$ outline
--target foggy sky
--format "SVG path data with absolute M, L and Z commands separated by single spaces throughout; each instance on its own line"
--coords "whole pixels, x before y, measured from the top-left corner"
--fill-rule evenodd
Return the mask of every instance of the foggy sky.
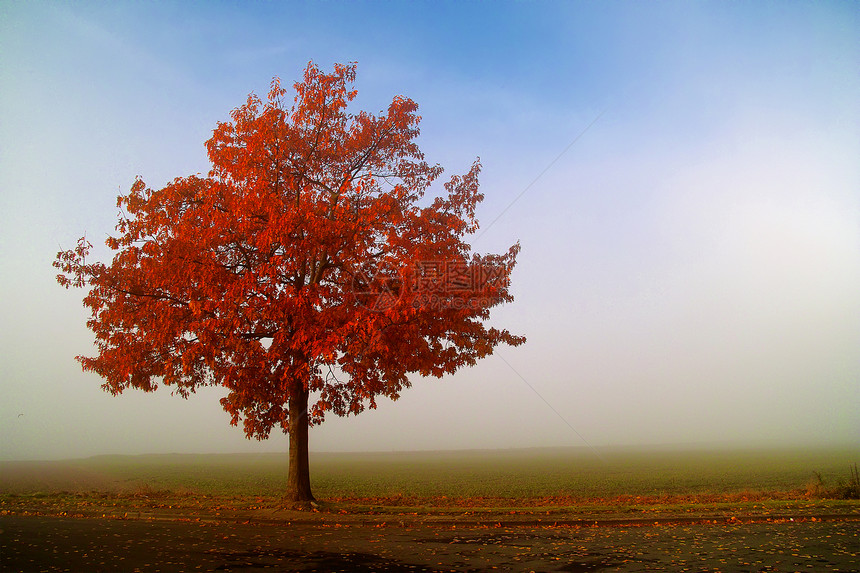
M 353 419 L 330 419 L 310 433 L 312 451 L 705 443 L 860 443 L 860 53 L 860 16 L 852 3 L 304 3 L 201 5 L 0 3 L 0 409 L 0 459 L 64 458 L 109 453 L 286 451 L 285 436 L 249 443 L 217 404 L 222 392 L 210 389 L 184 401 L 162 386 L 154 395 L 129 391 L 116 399 L 100 390 L 100 378 L 82 373 L 74 355 L 94 353 L 81 291 L 65 291 L 54 282 L 53 256 L 86 233 L 103 261 L 109 254 L 101 242 L 116 224 L 116 195 L 127 192 L 138 174 L 154 189 L 174 178 L 209 170 L 203 142 L 251 90 L 264 95 L 273 75 L 291 86 L 310 59 L 328 71 L 334 62 L 358 61 L 356 108 L 378 112 L 400 93 L 417 101 L 422 117 L 420 147 L 449 174 L 464 173 L 477 155 L 483 160 L 481 230 L 471 243 L 477 252 L 501 252 L 517 240 L 523 246 L 513 278 L 514 303 L 496 311 L 492 322 L 529 338 L 524 347 L 498 349 L 497 355 L 445 379 L 412 377 L 414 387 Z

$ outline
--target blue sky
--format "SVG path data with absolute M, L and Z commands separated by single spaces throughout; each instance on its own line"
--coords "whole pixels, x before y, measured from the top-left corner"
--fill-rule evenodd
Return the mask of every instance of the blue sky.
M 429 160 L 461 173 L 480 155 L 484 166 L 477 251 L 500 251 L 519 239 L 523 248 L 514 278 L 515 303 L 498 311 L 493 320 L 530 340 L 443 380 L 415 378 L 400 400 L 348 420 L 332 419 L 311 432 L 311 450 L 377 450 L 686 443 L 856 443 L 860 434 L 860 115 L 860 12 L 848 2 L 716 3 L 553 2 L 75 3 L 4 2 L 0 7 L 0 346 L 4 368 L 0 372 L 0 459 L 51 458 L 118 452 L 284 451 L 287 440 L 276 435 L 266 443 L 247 442 L 218 404 L 218 391 L 204 392 L 186 402 L 164 391 L 111 397 L 100 390 L 98 377 L 82 373 L 72 357 L 92 351 L 80 294 L 54 284 L 53 255 L 83 234 L 101 240 L 116 222 L 115 200 L 140 174 L 151 187 L 209 168 L 202 142 L 250 92 L 264 93 L 274 75 L 294 83 L 309 60 L 328 70 L 334 62 L 358 61 L 357 107 L 378 112 L 400 93 L 417 101 L 423 119 L 420 143 Z

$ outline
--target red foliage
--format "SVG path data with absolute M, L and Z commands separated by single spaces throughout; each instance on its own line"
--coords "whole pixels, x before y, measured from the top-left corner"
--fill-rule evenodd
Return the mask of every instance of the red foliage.
M 128 194 L 117 198 L 122 215 L 106 246 L 116 252 L 110 264 L 86 262 L 91 245 L 83 238 L 76 249 L 57 253 L 60 285 L 90 288 L 83 302 L 93 311 L 87 326 L 96 334 L 98 355 L 78 358 L 84 369 L 104 377 L 104 389 L 116 395 L 130 387 L 152 392 L 162 382 L 184 397 L 204 385 L 221 385 L 230 391 L 221 403 L 235 424 L 242 420 L 246 436 L 264 439 L 275 426 L 290 429 L 289 402 L 297 393 L 309 398 L 308 423 L 320 423 L 327 412 L 343 415 L 359 413 L 381 395 L 395 399 L 409 383 L 408 373 L 441 377 L 486 356 L 499 344 L 521 345 L 525 339 L 484 325 L 491 307 L 511 300 L 509 280 L 519 245 L 500 255 L 475 255 L 463 238 L 478 228 L 474 210 L 483 197 L 478 189 L 479 161 L 465 175 L 449 179 L 440 198 L 423 200 L 426 191 L 442 172 L 441 167 L 427 164 L 415 141 L 419 133 L 416 103 L 397 96 L 381 116 L 346 111 L 354 96 L 355 65 L 337 65 L 330 75 L 310 64 L 289 108 L 284 102 L 286 92 L 276 78 L 265 101 L 252 94 L 227 122 L 218 124 L 206 146 L 213 166 L 209 175 L 178 178 L 160 190 L 151 190 L 138 178 Z

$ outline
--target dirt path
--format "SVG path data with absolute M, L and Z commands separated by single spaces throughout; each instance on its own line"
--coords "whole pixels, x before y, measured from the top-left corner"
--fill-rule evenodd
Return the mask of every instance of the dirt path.
M 855 571 L 860 570 L 860 526 L 857 521 L 835 521 L 729 524 L 667 524 L 644 526 L 555 527 L 431 526 L 351 525 L 300 523 L 278 525 L 176 521 L 93 519 L 7 515 L 0 518 L 0 571 L 28 571 L 163 571 L 342 571 L 365 572 L 426 571 L 548 571 L 571 572 L 602 571 Z

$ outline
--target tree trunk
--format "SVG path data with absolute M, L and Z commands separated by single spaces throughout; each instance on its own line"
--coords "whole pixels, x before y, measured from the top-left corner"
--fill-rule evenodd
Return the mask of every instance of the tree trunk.
M 311 491 L 309 474 L 308 435 L 309 426 L 307 409 L 309 392 L 300 379 L 293 386 L 289 403 L 289 464 L 286 500 L 293 502 L 304 502 L 315 501 Z

